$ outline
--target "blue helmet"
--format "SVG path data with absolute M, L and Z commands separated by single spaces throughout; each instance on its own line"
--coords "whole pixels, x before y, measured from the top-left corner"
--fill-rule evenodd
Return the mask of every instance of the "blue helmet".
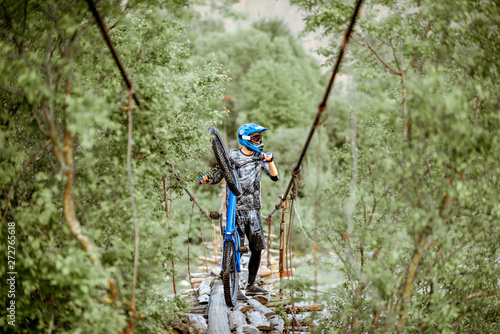
M 249 149 L 256 152 L 263 152 L 264 145 L 261 138 L 256 141 L 252 140 L 250 135 L 258 133 L 262 133 L 268 129 L 254 123 L 249 123 L 241 126 L 238 131 L 238 137 L 239 143 L 243 145 Z

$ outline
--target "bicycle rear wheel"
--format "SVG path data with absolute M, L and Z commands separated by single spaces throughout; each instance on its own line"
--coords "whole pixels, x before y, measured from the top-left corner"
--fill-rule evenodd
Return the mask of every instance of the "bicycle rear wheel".
M 210 127 L 209 129 L 214 137 L 211 140 L 212 144 L 212 148 L 215 156 L 218 163 L 228 186 L 235 196 L 239 196 L 242 192 L 241 185 L 239 184 L 237 174 L 230 161 L 227 149 L 218 131 L 215 127 Z
M 224 294 L 226 305 L 230 307 L 236 305 L 239 285 L 239 274 L 237 270 L 237 265 L 235 253 L 234 245 L 233 241 L 228 239 L 225 242 L 223 253 L 223 270 L 222 277 L 224 290 Z

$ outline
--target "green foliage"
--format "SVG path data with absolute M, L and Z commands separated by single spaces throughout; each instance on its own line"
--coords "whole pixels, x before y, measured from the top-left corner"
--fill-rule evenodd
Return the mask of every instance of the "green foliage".
M 323 246 L 333 248 L 345 264 L 346 282 L 332 292 L 330 303 L 332 315 L 323 319 L 322 329 L 324 333 L 344 330 L 351 332 L 385 331 L 416 332 L 424 330 L 442 333 L 471 332 L 493 332 L 498 325 L 498 275 L 500 271 L 497 233 L 499 175 L 498 84 L 498 39 L 492 38 L 500 21 L 496 4 L 490 1 L 465 3 L 420 1 L 366 1 L 344 58 L 351 84 L 350 95 L 351 109 L 338 104 L 339 119 L 350 119 L 331 140 L 341 145 L 331 146 L 331 174 L 322 209 L 328 210 L 329 223 L 321 223 Z M 329 45 L 320 51 L 333 62 L 336 57 L 341 33 L 354 8 L 351 2 L 316 7 L 311 1 L 292 1 L 306 11 L 306 30 L 334 34 Z M 335 138 L 349 137 L 343 144 Z
M 263 19 L 252 24 L 252 27 L 258 30 L 265 32 L 270 35 L 272 41 L 274 41 L 274 38 L 278 36 L 288 38 L 293 37 L 289 27 L 280 19 Z
M 3 308 L 0 328 L 17 332 L 99 333 L 122 332 L 132 319 L 126 309 L 131 302 L 134 237 L 126 163 L 128 120 L 127 113 L 129 93 L 85 1 L 13 1 L 2 3 L 0 62 L 0 134 L 1 234 L 6 237 L 8 222 L 16 222 L 16 328 L 9 327 Z M 186 180 L 194 180 L 199 172 L 193 165 L 208 148 L 207 128 L 223 118 L 220 96 L 228 76 L 214 61 L 195 68 L 188 67 L 189 45 L 184 37 L 186 22 L 190 17 L 188 1 L 128 1 L 124 8 L 111 1 L 100 1 L 99 11 L 109 29 L 109 36 L 131 78 L 142 107 L 133 107 L 132 175 L 141 241 L 135 307 L 144 320 L 136 322 L 136 333 L 160 332 L 187 309 L 186 300 L 167 297 L 159 291 L 165 276 L 172 274 L 171 261 L 181 257 L 173 240 L 179 232 L 174 223 L 183 224 L 185 217 L 172 217 L 173 222 L 165 217 L 161 174 L 170 174 L 166 162 L 175 163 Z M 94 244 L 99 261 L 92 261 L 82 245 L 82 234 Z M 69 229 L 72 207 L 81 226 L 81 234 L 78 240 Z M 120 297 L 115 306 L 106 280 L 108 276 L 117 281 Z M 2 260 L 0 267 L 2 282 L 7 278 L 7 261 Z M 0 249 L 3 260 L 7 255 L 7 238 L 2 238 Z M 6 289 L 1 289 L 0 296 L 3 306 L 9 301 Z M 62 201 L 69 198 L 72 203 L 70 210 Z M 69 189 L 68 174 L 73 178 Z M 73 164 L 68 163 L 67 156 L 72 157 Z
M 294 230 L 293 251 L 307 254 L 314 234 L 318 236 L 321 248 L 318 270 L 333 269 L 325 253 L 336 252 L 346 279 L 326 296 L 330 314 L 321 320 L 321 332 L 493 332 L 498 326 L 499 227 L 496 223 L 499 212 L 499 74 L 498 5 L 492 1 L 371 1 L 365 2 L 341 70 L 347 80 L 335 83 L 334 91 L 347 91 L 330 99 L 329 117 L 323 124 L 321 141 L 314 137 L 303 165 L 296 209 L 303 217 Z M 85 1 L 3 1 L 0 23 L 0 142 L 1 236 L 7 236 L 8 222 L 16 222 L 16 332 L 105 333 L 122 331 L 131 323 L 132 273 L 135 247 L 126 162 L 127 149 L 129 93 Z M 271 211 L 305 140 L 325 83 L 318 66 L 280 20 L 258 21 L 249 29 L 226 33 L 220 22 L 208 20 L 197 28 L 187 28 L 193 19 L 190 1 L 127 1 L 123 7 L 112 1 L 99 1 L 99 10 L 109 30 L 111 40 L 129 74 L 143 108 L 133 107 L 132 177 L 141 241 L 135 304 L 138 312 L 136 333 L 161 332 L 189 307 L 183 298 L 166 296 L 165 277 L 173 275 L 172 261 L 186 260 L 185 233 L 191 222 L 191 203 L 181 203 L 165 216 L 162 177 L 166 174 L 170 200 L 180 199 L 182 190 L 170 174 L 166 162 L 174 163 L 184 185 L 213 165 L 206 127 L 224 123 L 230 148 L 237 148 L 234 133 L 241 123 L 256 122 L 271 128 L 265 135 L 266 150 L 274 152 L 283 182 L 275 184 L 263 178 L 263 214 Z M 320 51 L 333 64 L 342 34 L 355 5 L 348 1 L 316 6 L 316 2 L 294 0 L 306 13 L 306 31 L 320 31 L 331 40 Z M 194 192 L 207 209 L 218 209 L 220 187 L 199 187 Z M 312 293 L 310 276 L 293 281 L 287 286 L 302 300 Z M 106 278 L 116 279 L 121 298 L 115 305 Z M 77 239 L 70 228 L 72 209 L 83 233 Z M 98 260 L 89 258 L 92 253 L 82 235 L 92 241 Z M 7 260 L 0 264 L 1 280 L 7 279 Z M 0 242 L 2 260 L 7 256 L 7 238 Z M 10 330 L 3 308 L 0 328 Z M 6 289 L 0 290 L 1 303 L 9 302 Z M 319 229 L 312 233 L 318 204 Z M 192 230 L 190 241 L 200 243 L 200 236 Z M 222 103 L 221 96 L 238 95 Z M 221 7 L 230 12 L 227 1 Z
M 312 120 L 315 109 L 315 101 L 320 99 L 322 77 L 318 66 L 312 57 L 306 53 L 296 38 L 292 37 L 288 28 L 279 20 L 264 21 L 254 23 L 254 28 L 232 32 L 211 32 L 200 36 L 193 42 L 193 64 L 202 64 L 212 56 L 227 69 L 232 79 L 225 91 L 225 95 L 236 95 L 236 97 L 228 101 L 227 107 L 234 115 L 230 128 L 233 134 L 242 123 L 255 122 L 271 128 L 286 127 L 295 127 L 302 124 L 302 117 L 309 114 Z

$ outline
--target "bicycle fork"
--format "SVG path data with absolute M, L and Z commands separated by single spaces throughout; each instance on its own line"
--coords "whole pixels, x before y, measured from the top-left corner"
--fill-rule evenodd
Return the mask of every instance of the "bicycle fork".
M 229 190 L 229 199 L 227 211 L 227 219 L 224 236 L 224 243 L 223 247 L 225 247 L 228 239 L 233 241 L 233 243 L 237 265 L 237 269 L 238 273 L 241 272 L 240 257 L 241 259 L 240 246 L 240 237 L 238 232 L 236 228 L 236 201 L 237 197 Z

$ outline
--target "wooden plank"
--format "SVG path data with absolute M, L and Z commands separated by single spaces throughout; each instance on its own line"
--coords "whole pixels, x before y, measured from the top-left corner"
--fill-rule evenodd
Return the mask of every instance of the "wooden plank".
M 213 284 L 212 293 L 210 299 L 208 317 L 208 325 L 207 334 L 229 334 L 231 333 L 228 320 L 227 308 L 224 297 L 223 292 L 223 285 L 221 280 L 217 278 Z
M 294 329 L 296 334 L 303 333 L 309 333 L 310 331 L 309 327 L 303 327 L 305 326 L 298 327 L 300 326 L 295 326 L 293 330 L 292 327 L 293 326 L 285 326 L 285 331 L 292 333 L 292 329 L 293 331 Z
M 193 305 L 189 312 L 190 313 L 204 313 L 207 308 L 208 305 L 195 305 L 194 307 Z
M 181 293 L 181 295 L 188 295 L 195 294 L 193 293 L 197 290 L 193 289 L 186 289 L 188 290 L 183 290 Z
M 205 279 L 203 278 L 192 278 L 191 281 L 191 286 L 194 286 L 200 283 Z
M 295 312 L 293 313 L 301 313 L 306 312 L 319 311 L 323 310 L 323 306 L 321 305 L 304 305 L 302 306 L 295 306 L 294 309 Z M 292 309 L 290 305 L 286 307 L 285 310 L 288 313 L 292 313 Z
M 306 332 L 310 330 L 309 327 L 310 326 L 294 326 L 296 333 L 297 331 L 302 332 Z M 293 326 L 286 326 L 285 324 L 285 330 L 290 331 L 292 331 L 292 328 Z
M 205 272 L 201 273 L 191 273 L 191 277 L 194 278 L 205 278 L 209 275 Z
M 207 257 L 207 261 L 208 263 L 217 264 L 219 260 L 219 257 Z M 203 262 L 204 264 L 205 260 L 205 257 L 203 256 L 198 256 L 197 259 L 198 260 Z

